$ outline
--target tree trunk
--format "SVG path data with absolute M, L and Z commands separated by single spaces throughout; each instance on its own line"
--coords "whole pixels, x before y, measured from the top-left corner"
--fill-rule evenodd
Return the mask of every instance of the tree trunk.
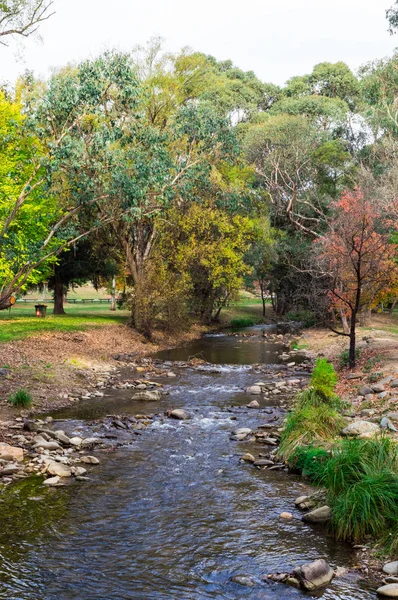
M 116 280 L 115 276 L 113 276 L 112 281 L 111 304 L 110 309 L 112 311 L 116 311 Z
M 397 302 L 396 298 L 392 303 L 389 311 L 389 314 L 392 315 L 395 307 L 397 303 Z
M 349 368 L 351 369 L 355 368 L 356 362 L 356 321 L 357 311 L 353 310 L 351 315 L 350 334 L 349 357 Z
M 341 309 L 340 314 L 341 320 L 343 328 L 344 333 L 348 334 L 350 331 L 350 330 L 345 312 L 342 310 Z
M 64 305 L 64 296 L 65 292 L 64 285 L 62 281 L 59 277 L 55 276 L 54 289 L 54 302 L 53 315 L 60 315 L 65 314 Z
M 260 282 L 260 287 L 262 303 L 262 314 L 264 318 L 266 315 L 266 305 L 265 290 L 264 283 L 261 279 Z

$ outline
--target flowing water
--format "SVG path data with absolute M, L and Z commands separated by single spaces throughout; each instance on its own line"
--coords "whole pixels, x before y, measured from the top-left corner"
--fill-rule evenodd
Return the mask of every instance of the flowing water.
M 109 390 L 106 398 L 82 402 L 55 415 L 66 432 L 94 436 L 100 426 L 92 421 L 110 414 L 161 413 L 172 407 L 186 408 L 193 418 L 185 422 L 159 418 L 141 435 L 131 434 L 127 446 L 96 452 L 102 464 L 90 469 L 90 482 L 74 482 L 62 488 L 44 490 L 40 483 L 27 482 L 10 490 L 0 505 L 0 598 L 10 600 L 193 600 L 211 599 L 290 600 L 306 597 L 302 592 L 281 584 L 261 582 L 261 575 L 291 569 L 295 566 L 323 556 L 333 567 L 352 565 L 355 558 L 350 547 L 336 543 L 321 529 L 302 524 L 300 512 L 294 509 L 294 499 L 306 489 L 298 477 L 275 471 L 259 470 L 238 461 L 244 451 L 253 451 L 253 444 L 230 441 L 230 432 L 237 427 L 254 427 L 279 415 L 280 397 L 261 402 L 261 411 L 239 409 L 253 399 L 242 390 L 260 379 L 250 365 L 258 362 L 269 363 L 269 374 L 279 371 L 277 351 L 281 348 L 266 343 L 259 337 L 208 336 L 201 340 L 159 355 L 165 361 L 182 360 L 197 354 L 216 364 L 215 368 L 174 368 L 176 379 L 163 379 L 168 394 L 158 403 L 131 402 L 131 390 Z M 316 595 L 326 600 L 368 600 L 376 595 L 362 580 L 347 575 Z M 258 584 L 250 588 L 231 582 L 231 577 L 240 574 L 258 577 Z M 287 510 L 295 515 L 292 521 L 281 521 L 278 515 Z

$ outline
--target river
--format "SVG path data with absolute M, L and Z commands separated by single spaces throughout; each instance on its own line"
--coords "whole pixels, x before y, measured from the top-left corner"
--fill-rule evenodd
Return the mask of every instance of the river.
M 0 504 L 1 529 L 0 534 L 0 598 L 10 600 L 198 600 L 210 599 L 291 600 L 305 597 L 302 592 L 276 583 L 262 583 L 260 577 L 268 573 L 291 570 L 295 566 L 323 556 L 332 566 L 349 567 L 356 559 L 349 545 L 338 544 L 321 529 L 303 524 L 300 511 L 294 509 L 294 500 L 305 489 L 299 478 L 283 472 L 256 469 L 238 460 L 245 451 L 253 452 L 253 443 L 230 441 L 230 432 L 239 427 L 253 427 L 280 415 L 281 396 L 261 402 L 261 410 L 241 409 L 253 398 L 242 390 L 260 379 L 251 366 L 255 363 L 267 363 L 271 374 L 280 370 L 277 345 L 267 343 L 260 337 L 243 338 L 221 335 L 209 336 L 158 356 L 165 361 L 185 360 L 194 355 L 202 356 L 217 367 L 178 368 L 168 363 L 178 377 L 161 379 L 169 393 L 157 404 L 131 401 L 131 390 L 108 390 L 106 398 L 81 402 L 56 414 L 58 428 L 62 426 L 68 433 L 96 434 L 99 426 L 92 421 L 111 414 L 161 413 L 172 407 L 184 408 L 192 414 L 190 422 L 156 418 L 150 427 L 121 447 L 97 452 L 101 464 L 90 471 L 90 481 L 72 483 L 62 488 L 46 489 L 39 483 L 26 482 L 9 491 Z M 367 583 L 351 575 L 336 580 L 316 596 L 328 600 L 367 600 L 376 596 Z M 231 577 L 240 574 L 258 577 L 258 584 L 249 588 L 232 582 Z M 295 518 L 285 522 L 278 517 L 282 511 L 291 511 Z

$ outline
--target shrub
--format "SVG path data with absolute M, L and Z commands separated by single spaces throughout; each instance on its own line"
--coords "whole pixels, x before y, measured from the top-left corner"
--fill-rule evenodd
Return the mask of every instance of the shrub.
M 16 392 L 10 396 L 9 401 L 14 407 L 19 408 L 29 408 L 32 403 L 32 398 L 30 393 L 23 389 L 21 389 Z
M 306 447 L 297 447 L 296 449 L 289 459 L 289 467 L 300 471 L 302 475 L 313 481 L 319 480 L 319 475 L 322 468 L 322 464 L 326 461 L 329 455 L 326 449 L 321 447 L 317 447 L 312 444 Z
M 329 458 L 321 463 L 314 477 L 314 482 L 326 487 L 328 491 L 328 502 L 332 510 L 332 527 L 338 539 L 347 540 L 359 540 L 368 535 L 379 537 L 390 531 L 398 528 L 396 509 L 398 502 L 398 465 L 397 444 L 388 437 L 371 440 L 344 440 L 333 449 Z
M 279 452 L 283 458 L 288 459 L 299 446 L 306 446 L 311 443 L 327 441 L 337 435 L 343 426 L 344 422 L 341 416 L 335 409 L 324 402 L 320 402 L 319 405 L 314 405 L 309 402 L 299 404 L 293 411 L 288 414 L 285 426 L 281 436 L 281 442 Z
M 325 358 L 317 358 L 310 382 L 313 388 L 318 392 L 327 398 L 331 398 L 334 396 L 334 392 L 337 382 L 337 376 L 333 364 L 328 362 Z
M 316 324 L 316 320 L 315 316 L 313 312 L 308 310 L 299 310 L 295 311 L 291 311 L 286 314 L 286 318 L 290 321 L 299 322 L 303 328 L 308 328 L 312 327 Z
M 340 368 L 344 368 L 349 366 L 349 351 L 350 350 L 346 349 L 340 353 L 339 358 L 339 362 Z M 360 356 L 360 349 L 356 348 L 355 353 L 355 359 L 357 360 Z
M 254 320 L 250 317 L 239 317 L 232 319 L 230 323 L 230 327 L 238 329 L 239 328 L 249 327 L 255 325 Z

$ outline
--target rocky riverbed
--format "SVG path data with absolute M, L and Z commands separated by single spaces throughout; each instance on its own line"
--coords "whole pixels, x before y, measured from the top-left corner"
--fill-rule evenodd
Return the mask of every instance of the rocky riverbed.
M 259 334 L 244 336 L 213 336 L 158 357 L 142 358 L 126 353 L 116 356 L 119 367 L 114 371 L 98 374 L 96 384 L 70 406 L 39 418 L 24 415 L 9 423 L 4 442 L 15 449 L 15 456 L 3 454 L 0 475 L 3 484 L 0 502 L 3 518 L 11 499 L 19 498 L 25 517 L 18 527 L 0 536 L 2 562 L 0 598 L 36 599 L 109 598 L 154 599 L 241 598 L 297 598 L 304 592 L 279 583 L 285 573 L 288 580 L 304 581 L 294 570 L 322 558 L 335 576 L 322 592 L 323 599 L 374 598 L 378 583 L 366 579 L 366 564 L 360 563 L 360 550 L 336 543 L 317 525 L 304 523 L 302 510 L 316 507 L 311 490 L 278 460 L 277 453 L 281 425 L 294 394 L 307 383 L 312 366 L 310 355 L 290 353 L 287 337 L 268 339 Z M 43 503 L 49 518 L 40 528 L 26 529 L 40 512 Z M 56 524 L 50 517 L 57 514 Z

